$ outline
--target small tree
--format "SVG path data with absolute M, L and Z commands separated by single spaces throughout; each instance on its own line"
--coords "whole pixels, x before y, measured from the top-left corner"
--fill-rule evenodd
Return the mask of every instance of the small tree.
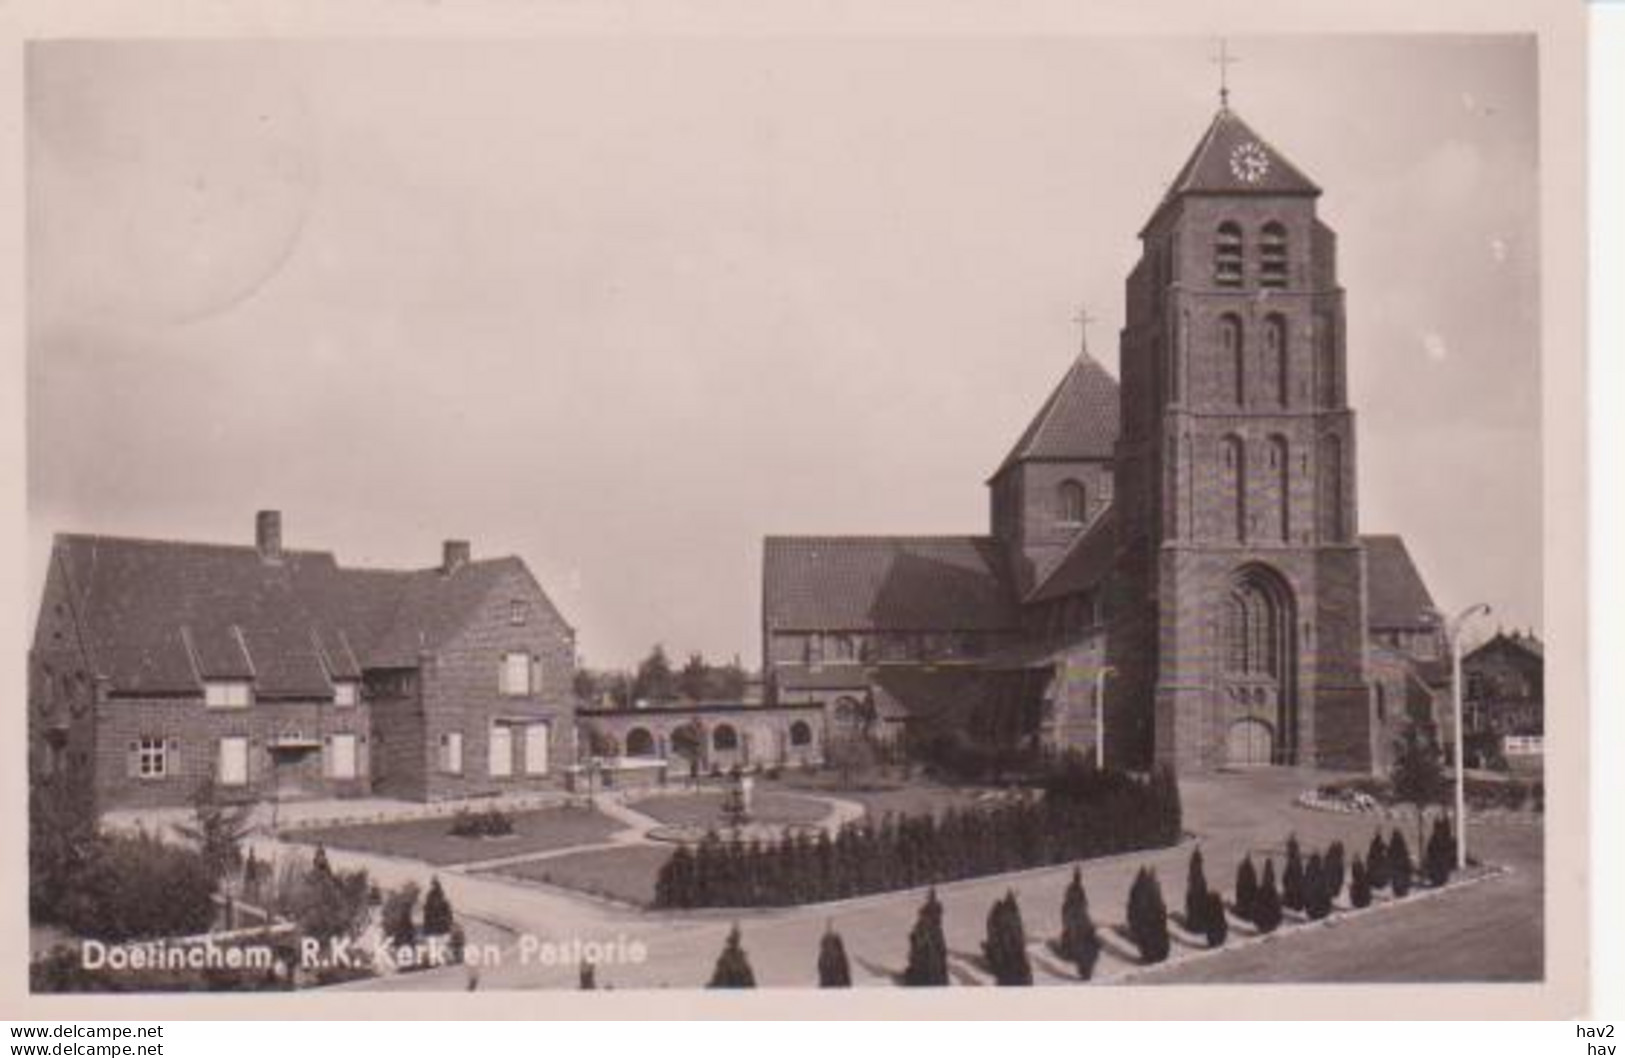
M 1304 909 L 1311 921 L 1326 918 L 1331 912 L 1331 898 L 1327 882 L 1324 864 L 1320 854 L 1311 854 L 1304 872 Z
M 1128 906 L 1128 924 L 1130 933 L 1145 963 L 1152 964 L 1162 962 L 1168 957 L 1170 945 L 1166 908 L 1158 881 L 1154 873 L 1147 868 L 1141 868 L 1131 888 Z
M 1456 867 L 1456 856 L 1455 839 L 1448 816 L 1436 817 L 1424 854 L 1424 871 L 1431 885 L 1438 887 L 1446 884 Z
M 332 876 L 333 872 L 324 845 L 318 844 L 313 856 L 310 870 L 314 874 Z
M 1204 918 L 1205 936 L 1210 948 L 1219 948 L 1226 942 L 1228 935 L 1228 925 L 1223 898 L 1217 891 L 1209 891 L 1206 900 L 1208 906 Z
M 1415 868 L 1409 849 L 1401 832 L 1396 828 L 1392 833 L 1388 846 L 1387 856 L 1389 883 L 1395 897 L 1407 896 L 1411 887 Z
M 417 943 L 417 931 L 414 921 L 414 914 L 419 894 L 417 884 L 408 881 L 404 886 L 391 892 L 384 903 L 380 915 L 380 928 L 391 946 L 397 948 L 409 948 Z
M 903 984 L 909 986 L 944 986 L 949 984 L 947 966 L 947 947 L 942 925 L 942 907 L 933 888 L 928 893 L 926 901 L 920 908 L 916 922 L 910 933 L 908 962 L 903 975 Z
M 1238 916 L 1246 921 L 1253 921 L 1258 894 L 1259 884 L 1257 874 L 1249 852 L 1238 868 L 1235 889 L 1235 909 Z
M 226 805 L 220 797 L 218 788 L 212 778 L 205 778 L 194 790 L 192 797 L 192 818 L 189 823 L 177 824 L 175 829 L 197 846 L 217 883 L 239 869 L 243 865 L 242 843 L 252 830 L 250 805 Z
M 723 949 L 718 958 L 708 988 L 720 989 L 724 988 L 739 989 L 756 987 L 755 978 L 747 955 L 742 946 L 739 927 L 736 923 L 730 930 Z
M 1304 881 L 1304 868 L 1300 850 L 1296 837 L 1293 835 L 1288 837 L 1285 866 L 1282 878 L 1281 901 L 1285 908 L 1296 911 L 1303 911 L 1305 904 Z
M 1372 892 L 1366 868 L 1359 855 L 1355 855 L 1352 862 L 1350 886 L 1350 902 L 1354 908 L 1363 908 L 1369 906 L 1372 900 Z
M 1208 887 L 1205 877 L 1204 865 L 1201 851 L 1199 847 L 1193 849 L 1189 861 L 1185 899 L 1185 927 L 1195 933 L 1206 933 L 1205 921 L 1208 909 Z
M 1063 899 L 1062 914 L 1062 932 L 1058 947 L 1059 954 L 1075 966 L 1081 979 L 1090 980 L 1102 947 L 1096 928 L 1089 913 L 1087 897 L 1081 879 L 1081 871 L 1076 867 Z
M 1366 860 L 1367 880 L 1370 887 L 1374 892 L 1388 887 L 1390 877 L 1389 868 L 1388 849 L 1379 830 L 1373 837 L 1368 849 Z
M 1272 859 L 1266 859 L 1263 875 L 1255 904 L 1253 922 L 1260 932 L 1265 934 L 1272 933 L 1281 923 L 1283 916 L 1281 898 L 1276 882 Z
M 454 925 L 454 916 L 452 908 L 437 878 L 433 878 L 424 899 L 422 934 L 427 937 L 445 936 L 450 934 Z
M 583 959 L 579 963 L 578 976 L 578 984 L 579 990 L 597 990 L 595 964 L 589 960 Z
M 1032 984 L 1032 972 L 1026 949 L 1026 937 L 1018 905 L 1013 892 L 1007 891 L 1006 896 L 995 903 L 990 910 L 987 920 L 987 934 L 982 946 L 984 958 L 998 986 L 1023 986 Z
M 1325 880 L 1329 899 L 1334 901 L 1341 895 L 1346 881 L 1345 850 L 1343 843 L 1339 840 L 1334 840 L 1328 848 L 1324 862 Z
M 1443 804 L 1447 788 L 1442 750 L 1439 744 L 1435 724 L 1423 722 L 1411 722 L 1396 744 L 1390 780 L 1396 801 L 1414 805 L 1417 813 L 1418 850 L 1425 848 L 1423 839 L 1426 811 L 1429 806 Z
M 849 961 L 842 938 L 833 928 L 832 924 L 826 924 L 826 929 L 821 940 L 817 967 L 819 979 L 819 988 L 851 988 L 851 974 Z

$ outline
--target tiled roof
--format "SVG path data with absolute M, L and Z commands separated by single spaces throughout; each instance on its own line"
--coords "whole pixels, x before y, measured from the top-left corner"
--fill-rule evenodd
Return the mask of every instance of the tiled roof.
M 1373 627 L 1418 627 L 1430 623 L 1434 602 L 1401 537 L 1397 535 L 1366 535 L 1359 538 L 1366 552 L 1368 599 L 1367 623 Z
M 57 537 L 52 561 L 59 563 L 85 634 L 93 667 L 123 693 L 195 693 L 201 678 L 254 678 L 258 695 L 291 697 L 326 696 L 333 678 L 356 678 L 364 667 L 414 664 L 419 649 L 434 649 L 456 631 L 501 575 L 524 566 L 517 558 L 470 562 L 448 577 L 437 571 L 345 570 L 325 551 L 285 551 L 277 561 L 265 561 L 254 547 L 65 534 Z
M 1464 664 L 1470 660 L 1494 653 L 1512 652 L 1525 654 L 1542 661 L 1544 656 L 1543 642 L 1533 634 L 1516 631 L 1508 632 L 1501 630 L 1494 636 L 1467 653 L 1463 659 Z
M 764 621 L 770 630 L 816 630 L 981 631 L 1013 628 L 1017 623 L 1015 600 L 1002 575 L 1003 561 L 994 540 L 986 537 L 768 537 L 765 542 L 763 600 Z
M 995 478 L 1015 463 L 1026 460 L 1112 459 L 1120 423 L 1119 383 L 1085 352 L 1076 359 L 1029 424 L 995 473 Z
M 1220 109 L 1195 149 L 1168 188 L 1164 201 L 1189 193 L 1260 194 L 1276 195 L 1293 194 L 1318 195 L 1321 190 L 1277 150 L 1249 127 L 1233 110 L 1226 107 Z M 1257 174 L 1252 180 L 1244 178 L 1247 173 Z
M 871 681 L 871 674 L 868 668 L 860 665 L 847 665 L 814 667 L 784 666 L 777 673 L 778 686 L 782 690 L 850 690 L 867 688 Z
M 1079 535 L 1049 573 L 1037 584 L 1024 601 L 1029 603 L 1042 602 L 1094 589 L 1102 583 L 1112 568 L 1118 549 L 1118 519 L 1115 507 L 1107 507 L 1087 529 Z

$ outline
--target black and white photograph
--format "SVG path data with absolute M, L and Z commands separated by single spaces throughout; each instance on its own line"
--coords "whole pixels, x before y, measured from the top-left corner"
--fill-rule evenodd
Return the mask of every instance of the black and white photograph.
M 1196 24 L 1174 35 L 882 35 L 36 39 L 23 46 L 24 353 L 26 690 L 26 800 L 10 823 L 26 841 L 26 951 L 32 996 L 227 993 L 290 1004 L 434 994 L 444 1017 L 489 994 L 848 990 L 868 1002 L 989 986 L 1149 1004 L 1219 986 L 1541 987 L 1584 966 L 1554 941 L 1551 837 L 1566 803 L 1546 795 L 1587 707 L 1548 678 L 1552 626 L 1543 262 L 1542 45 L 1536 33 L 1213 33 Z

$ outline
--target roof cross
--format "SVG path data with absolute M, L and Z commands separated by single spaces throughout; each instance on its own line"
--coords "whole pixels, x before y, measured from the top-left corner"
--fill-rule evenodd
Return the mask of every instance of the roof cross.
M 1097 322 L 1097 318 L 1088 313 L 1086 306 L 1080 304 L 1077 313 L 1071 321 L 1080 326 L 1080 351 L 1082 355 L 1088 355 L 1087 330 L 1090 323 Z
M 1219 66 L 1220 78 L 1220 100 L 1222 108 L 1227 109 L 1229 96 L 1228 79 L 1228 68 L 1241 60 L 1229 53 L 1226 38 L 1219 38 L 1218 54 L 1210 60 Z

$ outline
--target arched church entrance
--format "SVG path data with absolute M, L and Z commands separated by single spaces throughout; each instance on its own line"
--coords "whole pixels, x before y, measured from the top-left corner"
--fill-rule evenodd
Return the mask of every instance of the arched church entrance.
M 1291 589 L 1283 577 L 1265 565 L 1251 564 L 1236 571 L 1223 603 L 1222 626 L 1223 687 L 1230 719 L 1226 749 L 1228 762 L 1247 765 L 1295 763 L 1297 657 L 1295 603 Z

